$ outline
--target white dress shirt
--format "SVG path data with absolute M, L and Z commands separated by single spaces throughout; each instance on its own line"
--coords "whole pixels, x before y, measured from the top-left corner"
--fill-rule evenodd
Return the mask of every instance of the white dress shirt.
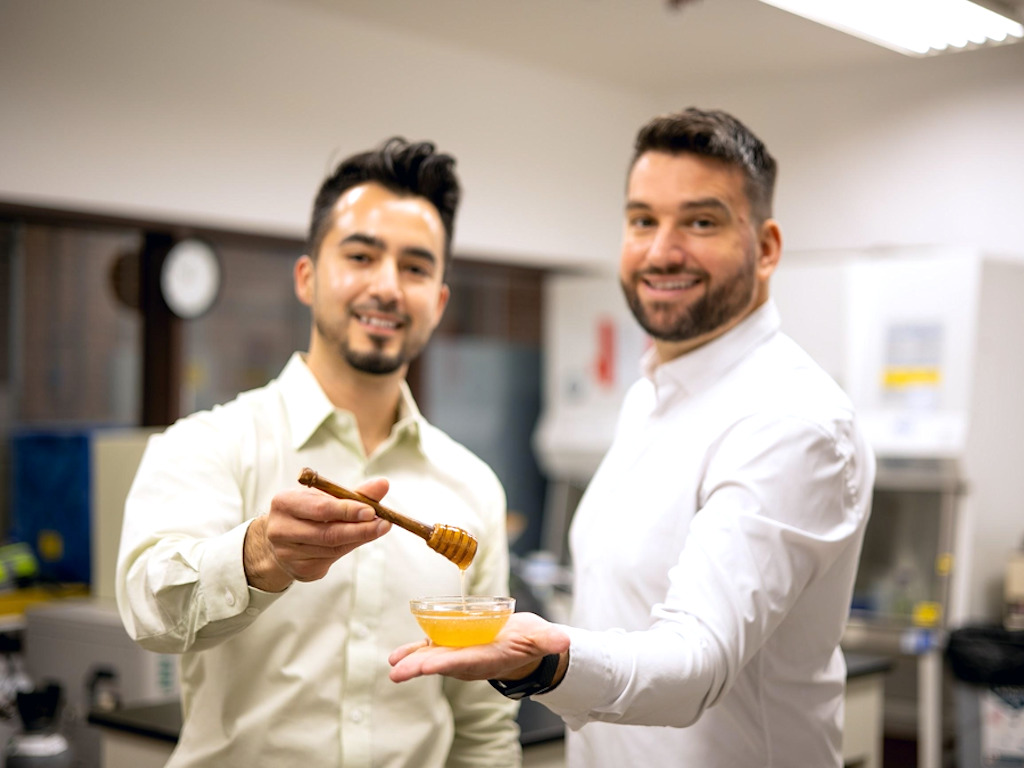
M 466 575 L 467 594 L 508 594 L 508 559 L 504 490 L 485 463 L 422 419 L 406 387 L 393 433 L 370 457 L 365 456 L 353 414 L 333 408 L 299 354 L 295 354 L 277 379 L 222 406 L 184 418 L 150 441 L 127 499 L 117 574 L 117 599 L 128 633 L 147 649 L 181 654 L 184 725 L 169 767 L 292 766 L 299 768 L 421 768 L 447 766 L 519 766 L 520 760 L 516 707 L 486 684 L 429 677 L 398 685 L 389 681 L 387 655 L 398 645 L 424 637 L 408 609 L 411 597 L 460 593 L 460 570 L 418 537 L 399 528 L 339 559 L 322 580 L 293 584 L 282 593 L 265 593 L 246 585 L 241 547 L 249 521 L 268 510 L 273 494 L 297 485 L 299 473 L 306 465 L 337 483 L 351 488 L 373 476 L 386 476 L 391 484 L 385 504 L 423 522 L 455 525 L 477 536 L 480 548 Z
M 769 301 L 725 335 L 664 365 L 645 359 L 645 375 L 626 395 L 614 443 L 582 498 L 570 532 L 575 581 L 569 670 L 559 688 L 537 698 L 565 719 L 571 730 L 567 749 L 571 768 L 619 768 L 625 765 L 700 768 L 826 768 L 840 765 L 845 665 L 839 643 L 846 622 L 873 486 L 874 458 L 858 427 L 848 398 L 805 352 L 780 331 L 777 308 Z

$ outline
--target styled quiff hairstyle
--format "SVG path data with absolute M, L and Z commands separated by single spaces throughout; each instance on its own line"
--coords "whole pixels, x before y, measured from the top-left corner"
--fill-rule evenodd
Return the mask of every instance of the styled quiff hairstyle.
M 772 216 L 773 198 L 777 169 L 777 164 L 760 139 L 732 115 L 720 110 L 703 110 L 691 107 L 682 111 L 654 118 L 639 130 L 635 142 L 633 156 L 629 166 L 631 170 L 642 154 L 653 151 L 675 155 L 689 153 L 722 161 L 741 170 L 744 174 L 746 194 L 754 216 L 760 224 Z
M 455 215 L 461 196 L 460 184 L 454 168 L 455 160 L 452 156 L 437 152 L 433 143 L 427 142 L 411 143 L 397 136 L 387 140 L 376 149 L 353 155 L 341 161 L 330 176 L 324 180 L 315 198 L 307 242 L 308 255 L 315 260 L 332 220 L 332 212 L 338 200 L 348 189 L 365 183 L 376 182 L 396 194 L 423 197 L 433 205 L 438 213 L 446 233 L 443 274 L 447 275 L 450 264 Z

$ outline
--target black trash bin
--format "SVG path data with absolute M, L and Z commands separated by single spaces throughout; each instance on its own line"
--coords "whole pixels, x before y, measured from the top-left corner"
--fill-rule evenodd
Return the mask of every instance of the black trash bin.
M 950 632 L 946 653 L 955 681 L 954 698 L 955 702 L 958 764 L 959 768 L 978 768 L 993 766 L 1009 768 L 1024 768 L 1024 631 L 1010 631 L 998 626 L 966 626 Z

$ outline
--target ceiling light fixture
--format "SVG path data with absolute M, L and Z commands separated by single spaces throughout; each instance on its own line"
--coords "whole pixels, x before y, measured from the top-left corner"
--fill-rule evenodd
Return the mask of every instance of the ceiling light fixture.
M 910 56 L 924 56 L 1020 41 L 1024 36 L 1024 25 L 969 0 L 760 0 L 765 3 Z

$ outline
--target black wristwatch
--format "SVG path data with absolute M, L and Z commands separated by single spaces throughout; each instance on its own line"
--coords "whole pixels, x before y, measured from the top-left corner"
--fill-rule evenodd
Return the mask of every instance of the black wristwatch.
M 492 679 L 488 680 L 491 686 L 508 698 L 518 700 L 530 696 L 548 692 L 557 686 L 553 683 L 558 667 L 560 655 L 556 653 L 547 655 L 542 659 L 538 667 L 530 675 L 518 680 L 502 680 Z

